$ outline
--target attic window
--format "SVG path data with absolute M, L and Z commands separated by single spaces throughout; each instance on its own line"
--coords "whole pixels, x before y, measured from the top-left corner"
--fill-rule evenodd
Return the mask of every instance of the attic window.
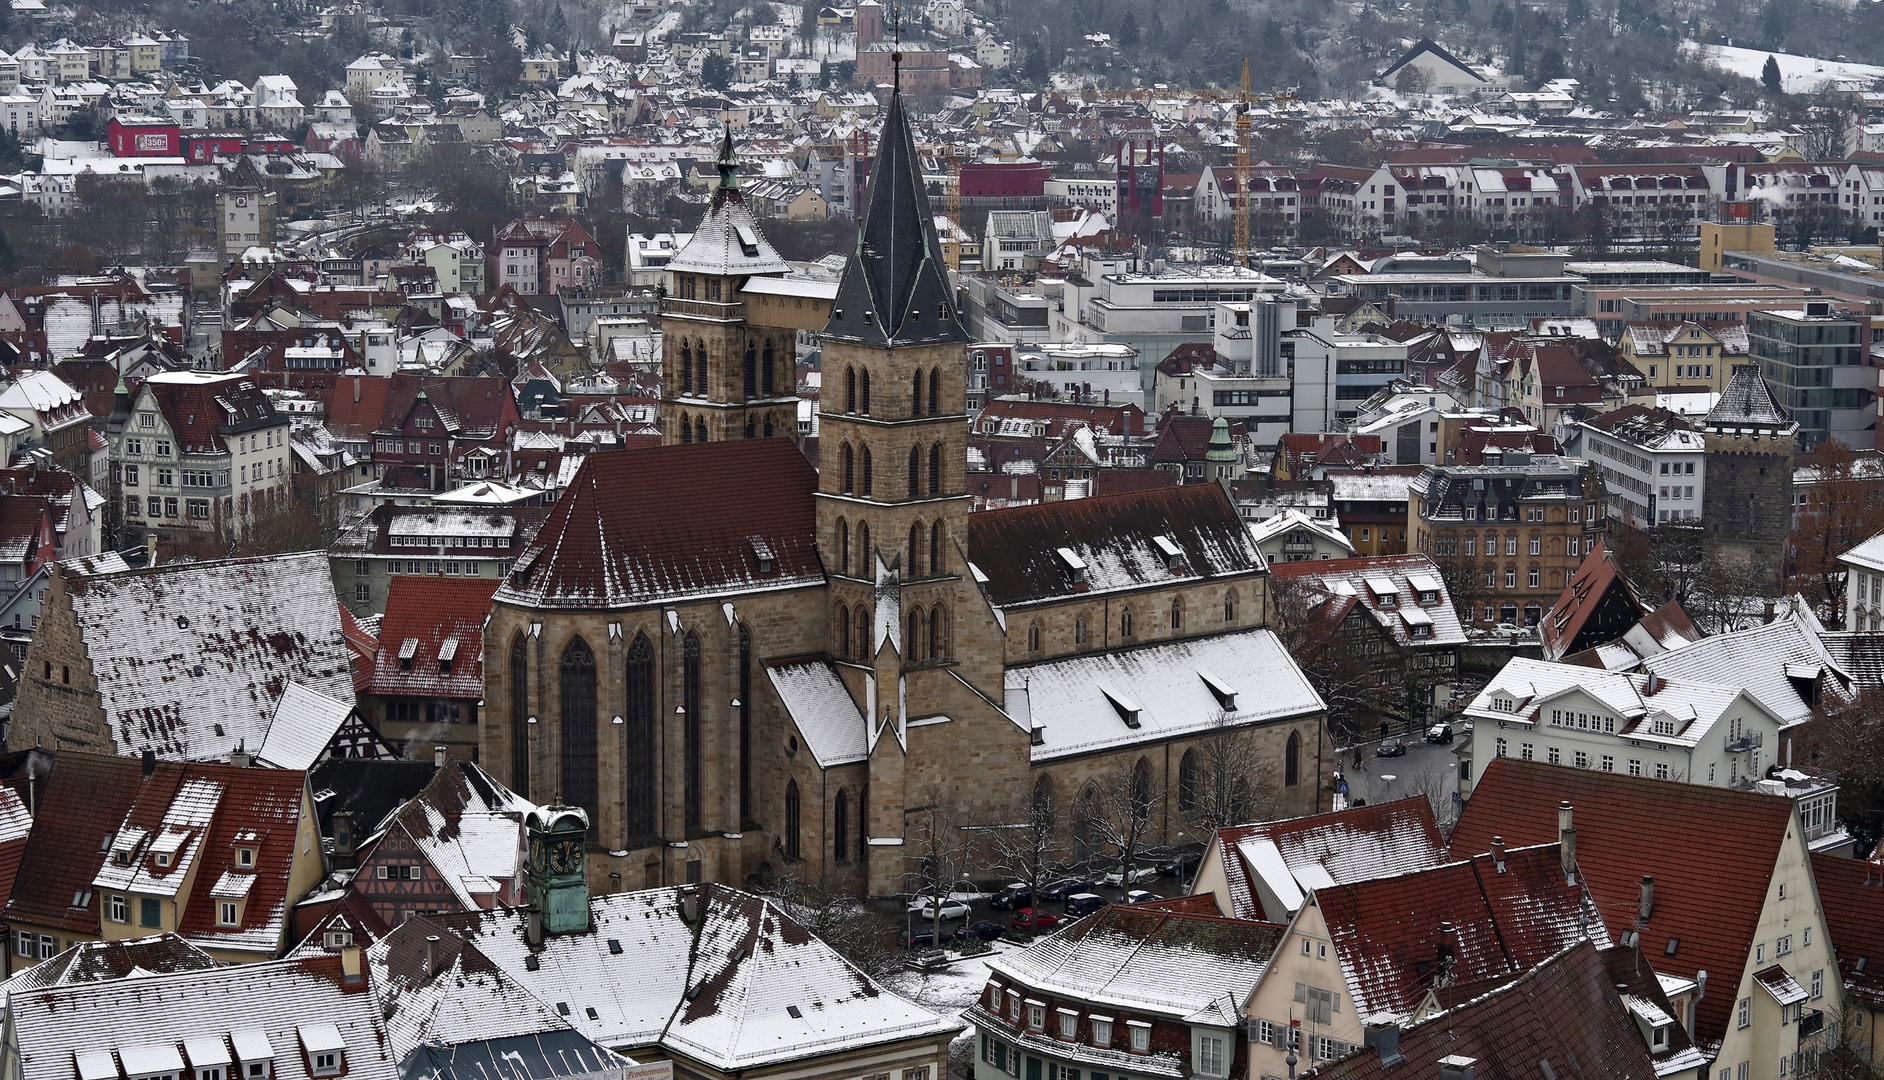
M 1680 941 L 1679 937 L 1670 937 L 1667 941 L 1663 955 L 1671 957 L 1676 955 L 1679 947 Z
M 1070 548 L 1062 547 L 1056 549 L 1056 555 L 1067 572 L 1070 582 L 1076 586 L 1082 586 L 1088 583 L 1088 567 L 1082 558 Z
M 252 847 L 238 847 L 236 851 L 236 863 L 238 867 L 247 868 L 253 868 L 255 864 L 256 850 Z
M 402 643 L 398 654 L 399 670 L 403 672 L 410 672 L 418 645 L 418 640 L 414 638 L 405 638 Z
M 795 1019 L 802 1018 L 802 1013 L 797 1005 L 787 1005 L 788 1014 Z
M 160 851 L 155 854 L 155 862 L 158 867 L 165 868 L 171 866 L 171 853 L 167 851 Z
M 181 629 L 188 629 L 189 625 L 189 619 L 185 616 L 179 615 L 176 619 L 177 626 Z
M 1136 730 L 1141 724 L 1141 707 L 1137 702 L 1108 684 L 1101 682 L 1097 686 L 1109 703 L 1128 727 Z
M 748 541 L 754 554 L 759 574 L 769 575 L 774 572 L 776 564 L 775 553 L 768 543 L 760 536 L 750 536 Z
M 1181 572 L 1183 565 L 1183 551 L 1170 536 L 1161 534 L 1153 537 L 1153 542 L 1163 559 L 1167 570 L 1174 573 Z
M 451 675 L 458 642 L 457 638 L 451 637 L 441 643 L 438 655 L 439 674 L 444 675 Z
M 621 955 L 623 951 L 622 945 L 618 939 L 608 939 L 607 944 L 610 955 Z
M 759 256 L 759 240 L 750 226 L 741 223 L 735 225 L 735 232 L 744 255 L 748 258 L 755 258 Z
M 1236 708 L 1237 690 L 1208 670 L 1200 668 L 1198 673 L 1218 702 L 1219 707 L 1227 711 L 1232 711 Z

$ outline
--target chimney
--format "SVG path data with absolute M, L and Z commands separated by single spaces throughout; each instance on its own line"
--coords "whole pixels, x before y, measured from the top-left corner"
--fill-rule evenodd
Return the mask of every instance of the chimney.
M 1575 846 L 1576 834 L 1574 830 L 1571 804 L 1567 800 L 1561 802 L 1558 810 L 1560 837 L 1560 865 L 1567 879 L 1574 880 L 1576 869 Z
M 154 750 L 147 748 L 142 751 L 141 760 L 141 780 L 148 781 L 154 774 L 156 763 L 156 756 Z
M 526 909 L 525 926 L 526 943 L 532 951 L 542 948 L 543 938 L 542 916 L 540 908 L 533 904 Z
M 1449 921 L 1443 921 L 1439 924 L 1436 951 L 1438 963 L 1436 974 L 1444 974 L 1450 967 L 1456 955 L 1455 944 L 1456 930 Z
M 1661 691 L 1662 687 L 1662 680 L 1652 670 L 1647 673 L 1645 680 L 1645 696 L 1653 696 Z
M 1775 621 L 1776 613 L 1775 602 L 1769 599 L 1765 602 L 1763 620 L 1764 624 L 1770 624 Z
M 1654 904 L 1654 878 L 1649 875 L 1644 875 L 1641 879 L 1640 884 L 1639 903 L 1638 907 L 1640 920 L 1646 922 L 1651 916 Z
M 438 947 L 441 939 L 436 935 L 428 935 L 425 940 L 425 961 L 424 978 L 429 979 L 435 977 L 438 972 Z
M 239 768 L 248 768 L 251 763 L 251 757 L 239 743 L 237 748 L 230 751 L 229 758 L 229 763 Z
M 1396 1017 L 1388 1012 L 1366 1018 L 1364 1022 L 1364 1045 L 1375 1048 L 1383 1065 L 1394 1065 L 1405 1059 L 1399 1048 L 1401 1030 Z
M 1491 852 L 1494 862 L 1496 873 L 1501 874 L 1506 873 L 1505 846 L 1502 836 L 1494 836 L 1491 845 Z
M 361 962 L 361 949 L 354 944 L 341 948 L 340 956 L 344 982 L 350 984 L 357 983 L 362 979 Z
M 1449 1055 L 1438 1059 L 1438 1080 L 1474 1080 L 1476 1058 L 1460 1055 Z
M 697 886 L 687 886 L 682 889 L 681 902 L 681 916 L 685 924 L 692 925 L 700 918 L 700 904 L 701 898 Z
M 356 844 L 353 827 L 353 816 L 352 811 L 336 811 L 332 817 L 333 845 L 332 861 L 334 869 L 349 869 L 357 866 Z
M 433 763 L 435 769 L 443 769 L 446 765 L 448 758 L 448 747 L 440 745 L 434 747 Z

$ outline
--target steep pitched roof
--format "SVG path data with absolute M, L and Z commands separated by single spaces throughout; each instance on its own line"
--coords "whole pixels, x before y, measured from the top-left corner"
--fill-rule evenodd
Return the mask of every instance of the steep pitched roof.
M 1599 539 L 1583 558 L 1576 571 L 1543 620 L 1540 632 L 1545 659 L 1552 660 L 1612 640 L 1642 616 L 1642 606 L 1634 589 L 1605 545 Z
M 1658 1072 L 1631 1014 L 1614 987 L 1601 950 L 1589 942 L 1577 942 L 1500 987 L 1406 1028 L 1399 1035 L 1400 1058 L 1387 1063 L 1373 1046 L 1312 1071 L 1319 1080 L 1425 1080 L 1442 1075 L 1440 1062 L 1462 1057 L 1475 1063 L 1476 1075 L 1499 1078 L 1550 1075 L 1566 1080 L 1654 1080 Z
M 1446 849 L 1429 801 L 1421 795 L 1287 820 L 1219 829 L 1210 843 L 1222 867 L 1229 894 L 1230 914 L 1238 918 L 1283 920 L 1291 917 L 1307 890 L 1431 868 L 1446 862 Z M 1282 899 L 1281 910 L 1268 911 L 1261 894 L 1266 891 Z
M 688 241 L 670 261 L 666 269 L 672 272 L 728 276 L 745 276 L 790 273 L 790 267 L 764 236 L 738 187 L 738 162 L 733 150 L 730 126 L 725 133 L 719 164 L 721 180 L 714 191 L 706 214 Z
M 1786 427 L 1792 423 L 1790 415 L 1777 401 L 1770 386 L 1761 375 L 1756 365 L 1735 365 L 1727 386 L 1715 406 L 1707 415 L 1704 424 L 1708 428 L 1731 427 Z
M 769 439 L 591 453 L 496 596 L 500 601 L 551 607 L 629 606 L 728 591 L 783 588 L 822 583 L 824 573 L 816 546 L 815 471 L 789 440 Z M 762 556 L 769 556 L 769 570 L 762 569 Z
M 987 511 L 969 516 L 969 553 L 991 601 L 999 606 L 1170 583 L 1260 572 L 1265 562 L 1219 484 L 1201 484 Z M 1077 581 L 1062 551 L 1070 552 L 1080 562 L 1084 581 Z M 1159 539 L 1173 543 L 1181 555 L 1171 560 Z
M 846 263 L 824 337 L 878 348 L 968 341 L 968 335 L 955 310 L 938 239 L 900 90 L 891 95 L 877 157 L 871 170 L 868 203 L 855 248 Z
M 438 771 L 420 793 L 394 812 L 382 828 L 403 831 L 467 910 L 489 907 L 494 902 L 515 902 L 522 869 L 522 816 L 535 807 L 470 762 L 452 761 Z
M 403 575 L 392 577 L 373 664 L 372 694 L 477 699 L 482 697 L 483 628 L 498 580 L 478 578 L 423 577 Z
M 1859 860 L 1825 853 L 1812 854 L 1813 869 L 1832 944 L 1836 951 L 1841 979 L 1848 993 L 1870 1009 L 1884 1008 L 1884 902 L 1884 864 L 1875 858 Z
M 1689 978 L 1706 969 L 1712 986 L 1738 986 L 1793 809 L 1789 798 L 1496 757 L 1487 764 L 1450 839 L 1453 853 L 1486 850 L 1495 834 L 1515 845 L 1554 841 L 1558 835 L 1558 804 L 1567 801 L 1573 807 L 1577 860 L 1603 920 L 1613 933 L 1637 927 L 1642 876 L 1655 877 L 1655 910 L 1642 938 L 1660 972 Z M 1734 1003 L 1732 993 L 1708 993 L 1697 1006 L 1696 1042 L 1717 1046 L 1725 1032 Z M 1733 844 L 1642 843 L 1644 822 L 1654 822 L 1662 836 L 1733 836 Z
M 14 877 L 4 914 L 9 921 L 95 934 L 99 931 L 101 898 L 90 889 L 102 855 L 139 793 L 140 763 L 132 759 L 63 751 L 56 755 L 22 859 L 35 872 Z
M 174 933 L 166 932 L 144 938 L 103 941 L 77 942 L 50 960 L 21 971 L 0 984 L 0 999 L 19 992 L 82 984 L 104 982 L 138 975 L 214 968 L 218 963 L 208 953 Z
M 262 747 L 274 706 L 291 680 L 343 702 L 353 700 L 350 654 L 342 635 L 326 552 L 316 552 L 202 563 L 179 563 L 88 578 L 61 567 L 98 689 L 99 701 L 119 753 L 134 754 L 148 747 L 164 758 L 223 761 L 240 745 L 252 751 Z

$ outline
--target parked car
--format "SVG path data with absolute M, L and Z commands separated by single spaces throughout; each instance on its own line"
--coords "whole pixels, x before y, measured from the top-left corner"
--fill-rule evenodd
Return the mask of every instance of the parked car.
M 935 937 L 931 929 L 911 929 L 899 934 L 897 939 L 899 947 L 904 949 L 927 948 L 934 948 L 936 944 Z
M 1147 890 L 1134 889 L 1125 893 L 1125 903 L 1130 904 L 1139 904 L 1159 901 L 1165 898 Z
M 1376 757 L 1396 757 L 1405 755 L 1406 748 L 1402 738 L 1398 736 L 1393 736 L 1382 740 L 1375 752 Z
M 1042 887 L 1039 891 L 1039 900 L 1062 900 L 1075 893 L 1088 891 L 1095 886 L 1094 882 L 1080 878 L 1068 878 L 1058 880 Z
M 1201 860 L 1201 852 L 1186 852 L 1178 854 L 1159 864 L 1158 869 L 1163 875 L 1184 880 L 1194 873 Z
M 1094 893 L 1080 892 L 1068 897 L 1065 902 L 1065 912 L 1068 917 L 1082 917 L 1097 911 L 1109 905 L 1109 901 Z
M 1060 918 L 1054 914 L 1029 907 L 1018 910 L 1011 920 L 1011 929 L 1021 932 L 1039 932 L 1049 930 L 1056 926 Z
M 933 920 L 938 917 L 935 909 L 938 903 L 934 897 L 923 897 L 909 903 L 908 911 L 920 920 Z M 960 901 L 944 899 L 939 902 L 940 909 L 939 918 L 944 921 L 967 917 L 972 910 L 968 904 Z
M 977 938 L 983 941 L 993 941 L 1005 935 L 1007 929 L 997 922 L 982 920 L 963 924 L 956 928 L 951 936 L 953 940 L 960 941 Z
M 1123 871 L 1117 869 L 1107 872 L 1099 881 L 1105 886 L 1117 888 L 1129 885 L 1134 885 L 1150 880 L 1157 875 L 1154 867 L 1140 867 L 1135 864 Z
M 1426 732 L 1424 740 L 1428 743 L 1450 744 L 1455 737 L 1451 724 L 1442 722 L 1431 726 Z
M 1013 910 L 1030 905 L 1032 901 L 1030 886 L 1024 882 L 1014 882 L 1005 886 L 994 894 L 990 901 L 991 907 L 1001 910 Z

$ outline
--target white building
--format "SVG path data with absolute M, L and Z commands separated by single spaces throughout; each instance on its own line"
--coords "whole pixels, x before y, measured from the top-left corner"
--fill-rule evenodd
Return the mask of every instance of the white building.
M 1884 630 L 1884 533 L 1863 542 L 1839 556 L 1839 562 L 1846 567 L 1848 576 L 1845 592 L 1845 629 L 1852 631 Z
M 123 498 L 123 524 L 128 536 L 140 537 L 153 532 L 161 541 L 196 541 L 210 539 L 220 529 L 227 535 L 242 536 L 256 517 L 286 503 L 290 494 L 289 416 L 276 412 L 268 398 L 244 374 L 188 371 L 153 374 L 140 387 L 124 429 L 113 436 L 110 450 L 114 483 Z
M 1129 345 L 1076 343 L 1038 343 L 1018 345 L 1013 352 L 1014 371 L 1018 376 L 1052 383 L 1065 396 L 1073 400 L 1137 402 L 1142 398 L 1139 352 Z
M 1705 447 L 1702 435 L 1673 414 L 1634 404 L 1574 423 L 1565 444 L 1568 455 L 1595 461 L 1602 476 L 1609 514 L 1639 528 L 1679 521 L 1692 521 L 1703 517 L 1705 485 Z

